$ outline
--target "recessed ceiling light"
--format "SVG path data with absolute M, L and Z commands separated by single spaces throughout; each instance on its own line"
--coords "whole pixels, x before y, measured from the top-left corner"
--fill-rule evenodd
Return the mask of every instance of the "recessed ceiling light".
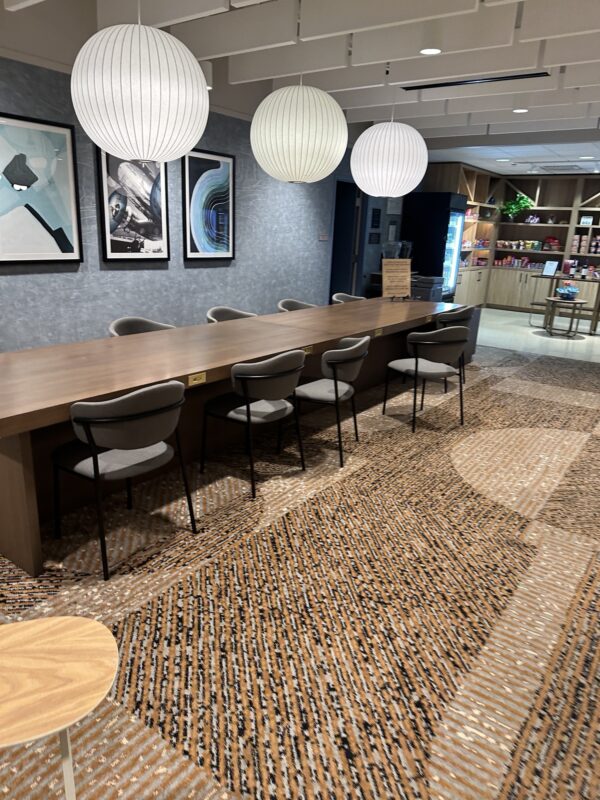
M 420 50 L 420 54 L 425 55 L 437 55 L 442 53 L 441 49 L 437 48 L 424 48 Z
M 595 160 L 595 156 L 579 156 L 579 160 Z
M 515 108 L 514 110 L 513 108 L 513 113 L 519 114 L 528 113 L 529 109 L 525 108 Z
M 511 160 L 508 158 L 497 158 L 496 161 L 499 162 L 508 162 Z

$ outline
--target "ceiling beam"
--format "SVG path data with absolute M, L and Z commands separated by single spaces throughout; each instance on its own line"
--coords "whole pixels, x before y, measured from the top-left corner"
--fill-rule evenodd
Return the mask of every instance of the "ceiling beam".
M 529 123 L 525 122 L 494 123 L 489 126 L 489 130 L 490 134 L 504 133 L 513 133 L 535 131 L 541 131 L 554 132 L 562 130 L 597 130 L 598 126 L 598 119 L 574 118 L 576 119 L 568 119 L 537 121 L 533 120 Z M 510 143 L 514 143 L 513 139 Z
M 600 31 L 600 3 L 596 0 L 568 0 L 568 2 L 548 2 L 548 0 L 528 0 L 524 7 L 522 21 L 518 36 L 520 41 L 532 41 Z
M 272 1 L 233 10 L 228 13 L 172 26 L 171 33 L 181 40 L 198 59 L 209 59 L 295 44 L 297 40 L 297 0 L 270 0 Z
M 335 98 L 343 109 L 358 108 L 365 108 L 391 104 L 404 105 L 408 104 L 413 105 L 419 103 L 418 92 L 404 92 L 396 87 L 383 86 L 378 88 L 358 89 L 337 92 Z
M 31 6 L 36 5 L 46 0 L 4 0 L 4 9 L 11 12 L 18 11 Z
M 233 84 L 248 83 L 253 81 L 306 74 L 304 82 L 312 86 L 310 73 L 346 67 L 348 63 L 349 37 L 341 36 L 322 40 L 300 42 L 290 47 L 269 49 L 258 52 L 237 55 L 229 57 L 229 82 Z
M 524 93 L 519 95 L 518 104 L 528 108 L 542 106 L 582 104 L 592 102 L 600 101 L 600 86 L 580 89 L 566 89 L 554 91 Z M 510 110 L 515 106 L 515 99 L 514 94 L 498 94 L 485 97 L 459 98 L 448 100 L 448 113 L 469 113 L 483 111 Z
M 517 122 L 526 124 L 541 120 L 580 119 L 584 119 L 589 117 L 587 104 L 575 104 L 571 105 L 565 105 L 534 107 L 530 108 L 527 114 L 519 115 L 513 114 L 512 110 L 482 111 L 471 113 L 470 120 L 472 124 L 512 123 Z
M 393 108 L 394 110 L 394 118 L 398 121 L 404 121 L 405 118 L 429 117 L 443 117 L 446 113 L 446 105 L 445 101 L 436 101 L 438 102 L 412 104 L 396 106 L 389 104 L 377 107 L 356 108 L 347 110 L 347 118 L 349 122 L 358 122 L 391 119 Z
M 476 12 L 480 0 L 400 0 L 334 0 L 302 0 L 300 30 L 300 39 L 305 40 L 349 33 L 434 18 Z
M 168 0 L 144 0 L 141 4 L 141 17 L 144 24 L 154 27 L 165 27 L 186 21 L 221 13 L 229 10 L 229 0 Z M 98 29 L 118 24 L 138 22 L 137 0 L 97 0 Z
M 545 43 L 543 62 L 544 66 L 559 66 L 589 62 L 600 61 L 600 51 L 598 47 L 598 35 L 593 33 L 550 39 Z
M 332 92 L 380 87 L 384 86 L 386 82 L 386 65 L 380 64 L 371 66 L 335 69 L 312 74 L 310 81 L 312 85 L 325 91 Z M 299 80 L 299 74 L 291 77 L 279 78 L 274 79 L 273 84 L 275 89 L 286 85 L 297 84 Z
M 440 49 L 444 54 L 486 49 L 494 47 L 511 45 L 513 41 L 517 9 L 516 4 L 488 8 L 483 5 L 477 13 L 402 25 L 397 25 L 381 29 L 356 33 L 353 38 L 352 65 L 358 65 L 408 59 L 420 57 L 420 49 L 434 47 Z
M 475 57 L 470 53 L 458 53 L 438 56 L 430 58 L 417 58 L 404 61 L 391 62 L 388 81 L 391 84 L 411 85 L 465 78 L 473 78 L 495 73 L 502 74 L 516 70 L 525 71 L 533 70 L 537 67 L 539 47 L 529 44 L 516 44 L 509 48 L 501 47 L 484 50 Z
M 583 87 L 596 86 L 600 85 L 600 62 L 586 64 L 567 66 L 564 77 L 564 84 L 565 88 L 574 87 Z

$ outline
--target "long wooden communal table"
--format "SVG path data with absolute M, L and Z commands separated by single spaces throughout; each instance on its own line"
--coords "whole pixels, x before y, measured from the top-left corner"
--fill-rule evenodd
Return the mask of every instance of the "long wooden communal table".
M 345 336 L 368 335 L 382 337 L 430 324 L 437 314 L 459 307 L 451 304 L 416 301 L 395 302 L 379 298 L 370 300 L 243 319 L 210 325 L 198 325 L 118 338 L 113 338 L 0 354 L 0 553 L 32 575 L 38 575 L 42 568 L 41 544 L 31 431 L 67 422 L 71 403 L 80 400 L 102 398 L 168 379 L 181 379 L 190 389 L 227 379 L 233 363 L 268 357 L 289 349 L 302 348 L 317 355 Z

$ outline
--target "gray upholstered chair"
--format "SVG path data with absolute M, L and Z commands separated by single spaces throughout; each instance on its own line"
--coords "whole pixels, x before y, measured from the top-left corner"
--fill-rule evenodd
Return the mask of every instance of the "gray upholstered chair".
M 288 312 L 310 308 L 317 307 L 315 304 L 310 303 L 294 299 L 289 298 L 280 300 L 277 307 L 279 312 Z
M 324 378 L 298 386 L 296 393 L 298 407 L 302 401 L 335 406 L 336 416 L 340 466 L 344 467 L 344 462 L 340 412 L 340 403 L 350 400 L 354 423 L 355 439 L 359 440 L 354 394 L 355 390 L 352 384 L 359 375 L 363 361 L 367 357 L 370 340 L 370 336 L 359 338 L 353 338 L 349 337 L 341 339 L 336 348 L 323 353 L 321 361 L 321 368 Z
M 332 300 L 333 304 L 340 304 L 362 300 L 366 300 L 366 297 L 353 295 L 342 292 L 338 292 L 332 295 Z
M 71 406 L 71 420 L 77 440 L 57 448 L 52 455 L 54 475 L 54 532 L 58 539 L 61 533 L 60 490 L 60 472 L 65 471 L 95 483 L 98 526 L 104 579 L 108 581 L 109 573 L 105 537 L 102 500 L 102 481 L 125 481 L 127 490 L 127 507 L 132 508 L 132 480 L 170 462 L 176 451 L 180 465 L 192 529 L 195 534 L 196 526 L 189 486 L 181 452 L 177 428 L 181 407 L 184 402 L 184 384 L 178 381 L 169 381 L 140 389 L 110 400 L 95 402 L 77 402 Z M 164 440 L 175 434 L 175 449 Z
M 438 328 L 443 328 L 457 325 L 469 328 L 469 341 L 465 347 L 464 356 L 461 372 L 461 379 L 465 384 L 466 380 L 465 364 L 470 361 L 475 349 L 478 327 L 473 321 L 476 306 L 468 305 L 453 311 L 445 312 L 437 316 L 436 323 Z
M 460 417 L 461 425 L 464 425 L 463 383 L 460 378 L 464 367 L 464 349 L 468 340 L 469 328 L 462 326 L 455 326 L 428 332 L 410 332 L 406 338 L 410 357 L 392 361 L 387 364 L 384 399 L 382 413 L 385 415 L 390 377 L 395 372 L 414 377 L 412 432 L 416 431 L 417 395 L 418 380 L 422 380 L 421 401 L 421 410 L 423 410 L 426 381 L 446 382 L 449 377 L 459 376 Z M 451 366 L 458 363 L 458 367 Z
M 254 313 L 241 310 L 226 306 L 215 306 L 208 310 L 206 317 L 208 323 L 213 323 L 258 316 Z
M 142 317 L 128 316 L 113 321 L 109 327 L 109 334 L 113 337 L 149 332 L 168 329 L 173 329 L 175 326 L 165 323 L 158 322 L 148 319 Z
M 202 433 L 201 466 L 200 472 L 204 472 L 206 457 L 207 433 L 207 421 L 209 416 L 216 417 L 245 426 L 246 443 L 250 466 L 252 498 L 256 498 L 256 487 L 252 441 L 252 427 L 277 422 L 279 426 L 278 437 L 278 453 L 281 449 L 282 427 L 284 421 L 293 415 L 294 419 L 302 469 L 306 469 L 298 415 L 294 394 L 305 360 L 304 350 L 292 350 L 262 361 L 239 363 L 232 366 L 231 377 L 234 392 L 211 399 L 204 406 Z

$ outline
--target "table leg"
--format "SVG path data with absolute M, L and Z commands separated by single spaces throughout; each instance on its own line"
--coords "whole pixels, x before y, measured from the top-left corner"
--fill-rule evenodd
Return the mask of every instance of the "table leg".
M 595 302 L 593 307 L 592 314 L 590 322 L 590 334 L 592 335 L 596 334 L 598 324 L 600 317 L 600 281 L 596 288 L 596 293 Z
M 64 780 L 66 800 L 76 800 L 75 784 L 74 780 L 72 754 L 69 733 L 67 728 L 59 732 L 60 742 L 62 767 Z
M 36 577 L 42 570 L 42 560 L 40 535 L 31 444 L 29 432 L 0 439 L 0 554 L 8 559 L 31 575 Z

